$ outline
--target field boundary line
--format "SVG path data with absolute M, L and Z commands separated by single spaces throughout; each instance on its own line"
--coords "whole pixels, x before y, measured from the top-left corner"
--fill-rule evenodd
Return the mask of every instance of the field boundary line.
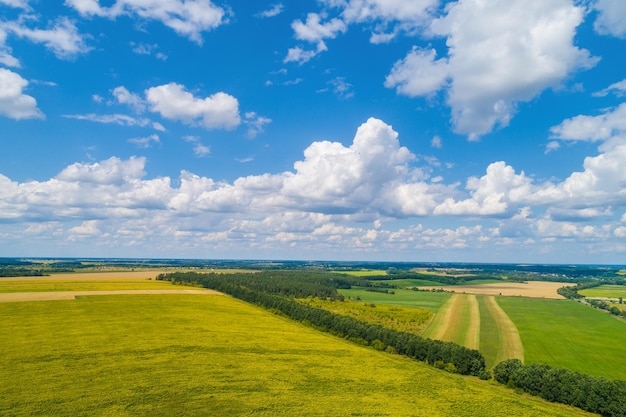
M 494 296 L 487 296 L 485 299 L 485 305 L 495 321 L 499 330 L 499 337 L 500 343 L 495 362 L 496 364 L 507 359 L 520 359 L 523 363 L 524 359 L 524 349 L 518 329 L 503 309 L 499 305 Z

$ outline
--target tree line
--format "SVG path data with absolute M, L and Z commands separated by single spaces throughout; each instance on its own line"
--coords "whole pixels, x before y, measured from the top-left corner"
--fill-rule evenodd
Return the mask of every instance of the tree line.
M 590 376 L 565 369 L 555 368 L 542 364 L 523 365 L 519 359 L 509 359 L 498 364 L 493 370 L 493 375 L 495 380 L 510 387 L 520 389 L 532 395 L 541 397 L 549 401 L 566 404 L 607 417 L 617 417 L 626 415 L 626 382 L 622 381 Z
M 159 275 L 157 279 L 171 281 L 175 283 L 200 286 L 223 292 L 241 300 L 255 304 L 303 323 L 363 345 L 368 345 L 380 350 L 385 350 L 403 355 L 455 373 L 478 376 L 488 379 L 490 375 L 486 370 L 484 357 L 477 351 L 453 343 L 423 338 L 419 336 L 386 328 L 382 326 L 365 322 L 357 319 L 332 313 L 324 309 L 312 307 L 296 301 L 293 297 L 316 297 L 319 292 L 309 285 L 312 278 L 323 279 L 322 274 L 313 275 L 286 273 L 281 271 L 265 274 L 203 274 L 191 272 L 183 272 Z M 321 292 L 329 298 L 333 297 L 332 285 L 346 285 L 345 281 L 332 276 L 319 284 L 327 289 Z

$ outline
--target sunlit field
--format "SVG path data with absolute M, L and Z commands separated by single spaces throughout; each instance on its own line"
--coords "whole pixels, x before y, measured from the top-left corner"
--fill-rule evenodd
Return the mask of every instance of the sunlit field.
M 14 303 L 0 303 L 0 315 L 5 318 L 0 326 L 0 355 L 3 365 L 0 369 L 0 415 L 15 416 L 51 415 L 92 416 L 223 416 L 246 415 L 269 416 L 503 416 L 559 416 L 588 415 L 578 410 L 542 401 L 478 379 L 451 374 L 399 356 L 364 348 L 293 322 L 229 297 L 208 295 L 121 295 L 86 297 L 73 301 L 49 301 Z

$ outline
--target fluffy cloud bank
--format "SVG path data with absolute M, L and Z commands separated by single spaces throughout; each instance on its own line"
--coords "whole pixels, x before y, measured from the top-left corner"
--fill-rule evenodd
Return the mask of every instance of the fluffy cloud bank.
M 360 126 L 349 147 L 337 142 L 321 141 L 312 143 L 291 171 L 242 177 L 232 182 L 221 182 L 185 171 L 175 181 L 167 177 L 147 178 L 145 157 L 134 157 L 124 160 L 115 157 L 95 163 L 76 163 L 68 166 L 52 179 L 19 183 L 0 175 L 0 220 L 17 233 L 28 233 L 39 238 L 64 238 L 68 241 L 91 239 L 107 248 L 113 245 L 150 244 L 170 250 L 173 244 L 199 248 L 208 245 L 234 251 L 237 246 L 259 251 L 305 245 L 327 252 L 347 245 L 356 251 L 368 252 L 501 245 L 576 237 L 608 241 L 623 234 L 626 202 L 623 185 L 626 181 L 626 141 L 606 142 L 598 155 L 586 158 L 581 171 L 573 173 L 562 181 L 539 183 L 503 162 L 494 162 L 487 167 L 483 176 L 468 178 L 464 188 L 429 178 L 428 171 L 417 166 L 420 160 L 398 141 L 398 133 L 381 120 L 371 118 Z M 423 223 L 446 219 L 447 227 L 427 227 Z M 476 222 L 479 217 L 492 223 L 490 227 Z M 408 227 L 406 220 L 415 218 Z
M 432 22 L 429 29 L 433 36 L 446 38 L 447 56 L 435 60 L 435 51 L 414 48 L 404 59 L 396 62 L 384 85 L 410 97 L 425 96 L 444 88 L 447 95 L 447 102 L 452 110 L 452 119 L 455 131 L 474 139 L 499 127 L 507 126 L 515 113 L 517 103 L 531 100 L 547 88 L 557 87 L 574 71 L 591 67 L 598 61 L 588 51 L 574 46 L 575 29 L 583 22 L 585 11 L 583 7 L 574 5 L 571 0 L 559 0 L 548 2 L 529 2 L 522 0 L 497 0 L 486 2 L 471 0 L 462 0 L 446 5 L 446 15 Z

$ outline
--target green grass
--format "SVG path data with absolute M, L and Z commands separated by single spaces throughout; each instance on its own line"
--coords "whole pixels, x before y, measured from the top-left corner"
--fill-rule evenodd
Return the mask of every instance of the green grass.
M 617 319 L 605 313 L 572 301 L 564 300 L 531 299 L 518 297 L 498 297 L 497 302 L 505 311 L 518 328 L 524 347 L 525 363 L 545 363 L 552 366 L 566 368 L 591 375 L 626 380 L 626 361 L 624 357 L 624 346 L 626 346 L 626 322 Z
M 579 291 L 579 295 L 580 294 L 586 297 L 599 297 L 614 298 L 616 299 L 621 297 L 626 299 L 626 286 L 620 285 L 601 285 L 603 286 L 595 287 Z
M 397 286 L 399 288 L 407 288 L 425 286 L 437 286 L 441 285 L 441 283 L 424 279 L 399 279 L 393 280 L 384 281 L 384 283 Z
M 485 296 L 479 296 L 477 297 L 480 313 L 480 346 L 479 350 L 485 358 L 486 365 L 488 369 L 493 368 L 496 364 L 498 356 L 500 344 L 500 332 L 496 321 L 487 308 Z
M 352 317 L 356 319 L 370 323 L 376 324 L 399 331 L 420 335 L 433 315 L 430 310 L 423 308 L 393 306 L 382 304 L 370 304 L 361 302 L 321 300 L 309 298 L 301 301 L 313 307 L 325 309 L 334 313 Z
M 393 305 L 411 307 L 419 307 L 426 308 L 435 313 L 439 308 L 451 295 L 451 293 L 437 292 L 417 291 L 398 289 L 394 289 L 395 294 L 389 294 L 367 291 L 362 288 L 354 288 L 350 289 L 341 289 L 337 291 L 352 300 L 356 300 L 358 296 L 362 302 Z
M 49 301 L 0 304 L 0 361 L 0 415 L 5 416 L 213 416 L 499 416 L 559 416 L 588 415 L 578 410 L 546 402 L 476 379 L 446 373 L 400 356 L 377 352 L 308 328 L 228 297 L 197 295 L 134 295 L 84 297 L 75 301 Z

